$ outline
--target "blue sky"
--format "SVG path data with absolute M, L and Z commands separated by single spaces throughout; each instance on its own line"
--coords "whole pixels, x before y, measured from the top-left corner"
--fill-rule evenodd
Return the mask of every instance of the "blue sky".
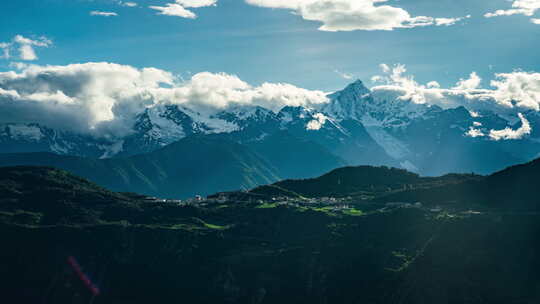
M 160 15 L 148 6 L 162 6 L 175 0 L 134 0 L 138 7 L 126 7 L 113 0 L 19 0 L 2 2 L 0 13 L 0 42 L 9 42 L 17 34 L 34 40 L 44 35 L 53 42 L 50 47 L 34 47 L 39 58 L 31 63 L 61 65 L 86 62 L 111 62 L 139 67 L 157 67 L 189 78 L 189 74 L 205 71 L 238 75 L 241 79 L 255 85 L 265 82 L 287 82 L 304 88 L 330 91 L 339 89 L 352 80 L 341 77 L 336 71 L 362 79 L 368 84 L 371 77 L 380 73 L 379 63 L 404 64 L 421 84 L 435 79 L 443 86 L 450 86 L 475 71 L 487 82 L 496 73 L 516 70 L 539 71 L 540 25 L 534 24 L 531 19 L 540 18 L 540 11 L 533 10 L 533 16 L 520 13 L 485 19 L 484 13 L 511 9 L 511 2 L 504 0 L 414 0 L 388 1 L 383 4 L 401 8 L 413 16 L 426 16 L 452 18 L 471 16 L 450 26 L 431 26 L 408 28 L 396 28 L 391 31 L 376 31 L 359 30 L 330 32 L 318 30 L 322 22 L 305 20 L 299 13 L 291 14 L 293 10 L 250 5 L 242 0 L 218 0 L 217 5 L 190 9 L 197 15 L 196 19 Z M 91 16 L 90 11 L 115 12 L 117 16 Z M 0 60 L 0 70 L 11 70 L 9 64 L 15 60 Z

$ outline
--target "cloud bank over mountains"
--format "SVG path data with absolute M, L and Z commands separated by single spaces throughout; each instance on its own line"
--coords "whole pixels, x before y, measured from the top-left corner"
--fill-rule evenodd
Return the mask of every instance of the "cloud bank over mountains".
M 503 114 L 510 114 L 530 110 L 540 111 L 540 73 L 519 71 L 495 74 L 495 79 L 490 82 L 491 89 L 485 89 L 481 87 L 482 79 L 474 72 L 466 79 L 462 79 L 453 87 L 448 89 L 442 88 L 436 81 L 432 81 L 425 85 L 420 84 L 411 76 L 406 74 L 406 67 L 398 64 L 392 67 L 382 63 L 381 67 L 383 74 L 372 78 L 372 82 L 379 83 L 372 90 L 374 95 L 379 95 L 381 99 L 385 96 L 391 96 L 403 100 L 411 100 L 416 103 L 437 105 L 443 108 L 449 108 L 464 106 L 472 110 L 491 110 Z
M 194 75 L 188 82 L 182 82 L 170 72 L 152 68 L 138 69 L 130 66 L 108 63 L 86 63 L 63 66 L 44 66 L 30 65 L 19 71 L 0 72 L 0 122 L 35 122 L 44 124 L 52 127 L 100 136 L 123 136 L 130 132 L 136 115 L 142 112 L 144 108 L 162 104 L 177 104 L 200 111 L 216 112 L 230 106 L 257 105 L 274 110 L 278 110 L 285 106 L 314 106 L 328 101 L 325 92 L 306 90 L 289 84 L 275 83 L 266 83 L 255 87 L 250 85 L 233 75 L 205 72 Z
M 304 89 L 287 83 L 264 83 L 258 86 L 251 85 L 232 74 L 203 72 L 193 75 L 189 81 L 182 81 L 170 72 L 153 68 L 140 69 L 125 65 L 101 62 L 55 66 L 24 65 L 19 71 L 0 72 L 0 123 L 23 123 L 34 122 L 61 129 L 108 138 L 125 136 L 131 132 L 136 116 L 147 108 L 161 105 L 174 104 L 187 108 L 193 111 L 210 115 L 238 106 L 260 106 L 276 112 L 286 106 L 301 106 L 318 110 L 330 101 L 326 92 Z M 519 71 L 495 75 L 497 79 L 491 82 L 492 89 L 481 89 L 481 78 L 473 72 L 469 78 L 460 80 L 453 88 L 445 89 L 433 81 L 425 85 L 417 83 L 412 76 L 406 75 L 406 68 L 402 65 L 389 66 L 382 64 L 383 75 L 372 78 L 379 84 L 372 88 L 373 97 L 380 100 L 396 100 L 451 108 L 465 106 L 472 111 L 492 110 L 502 115 L 521 119 L 523 128 L 515 133 L 505 130 L 490 134 L 470 133 L 479 136 L 489 136 L 493 139 L 510 139 L 531 132 L 520 113 L 530 110 L 540 111 L 540 74 Z M 315 130 L 325 123 L 327 117 L 321 116 L 309 126 Z
M 532 128 L 529 122 L 522 113 L 528 111 L 540 111 L 540 73 L 517 71 L 510 73 L 503 73 L 495 74 L 495 79 L 490 82 L 492 89 L 485 89 L 481 88 L 482 79 L 473 71 L 467 79 L 462 79 L 453 87 L 449 89 L 441 88 L 437 81 L 432 81 L 425 85 L 417 83 L 412 76 L 407 76 L 405 66 L 397 64 L 394 68 L 382 63 L 381 68 L 385 75 L 372 77 L 372 81 L 385 83 L 372 88 L 375 98 L 392 100 L 396 99 L 406 101 L 410 100 L 415 103 L 435 105 L 445 108 L 452 108 L 463 106 L 470 110 L 472 116 L 480 116 L 476 111 L 492 111 L 512 121 L 518 118 L 522 125 L 517 129 L 506 128 L 502 130 L 481 130 L 481 124 L 470 128 L 466 135 L 473 138 L 486 137 L 496 141 L 503 140 L 519 139 L 532 133 Z

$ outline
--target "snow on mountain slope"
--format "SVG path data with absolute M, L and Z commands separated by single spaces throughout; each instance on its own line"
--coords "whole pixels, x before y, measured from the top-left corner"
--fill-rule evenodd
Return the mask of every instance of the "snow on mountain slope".
M 329 95 L 331 102 L 323 108 L 323 112 L 332 117 L 339 119 L 355 119 L 360 121 L 365 125 L 374 125 L 381 126 L 385 128 L 389 127 L 394 128 L 406 126 L 410 121 L 420 117 L 431 110 L 432 107 L 422 104 L 417 104 L 407 100 L 402 100 L 395 96 L 391 96 L 387 94 L 374 94 L 359 80 L 347 86 L 344 90 Z
M 80 156 L 99 157 L 108 151 L 112 143 L 102 140 L 98 140 L 89 136 L 84 136 L 68 132 L 51 129 L 47 127 L 36 124 L 22 124 L 0 124 L 0 153 L 17 152 L 51 152 L 59 154 L 67 154 Z
M 38 141 L 44 137 L 44 136 L 39 127 L 35 125 L 8 125 L 5 131 L 6 134 L 10 134 L 13 139 L 15 140 Z
M 395 159 L 402 159 L 411 153 L 411 152 L 405 143 L 399 140 L 387 132 L 382 126 L 371 125 L 366 127 L 366 129 L 369 134 L 385 151 L 388 155 Z

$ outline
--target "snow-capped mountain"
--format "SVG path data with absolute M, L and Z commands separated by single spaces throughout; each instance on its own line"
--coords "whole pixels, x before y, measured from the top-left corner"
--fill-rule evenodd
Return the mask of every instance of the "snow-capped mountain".
M 328 95 L 329 102 L 316 108 L 286 106 L 277 112 L 258 106 L 238 106 L 221 110 L 210 110 L 195 109 L 180 105 L 158 105 L 147 108 L 135 118 L 132 132 L 125 137 L 105 140 L 58 130 L 34 124 L 8 124 L 0 126 L 1 152 L 53 152 L 58 154 L 105 158 L 146 153 L 154 151 L 190 136 L 220 134 L 241 143 L 261 147 L 268 147 L 268 142 L 276 142 L 275 133 L 284 135 L 279 142 L 280 148 L 285 150 L 295 146 L 292 141 L 312 143 L 350 165 L 368 164 L 398 166 L 425 174 L 471 171 L 486 173 L 517 162 L 526 161 L 540 154 L 540 142 L 536 127 L 540 125 L 540 116 L 536 111 L 523 114 L 532 127 L 532 133 L 520 140 L 497 141 L 487 136 L 491 130 L 518 129 L 521 123 L 507 119 L 488 111 L 476 113 L 462 107 L 454 109 L 443 109 L 437 106 L 416 103 L 381 91 L 372 92 L 359 80 L 340 91 Z M 289 151 L 291 156 L 296 151 Z
M 393 128 L 405 126 L 415 119 L 421 117 L 430 111 L 439 110 L 440 108 L 423 104 L 414 103 L 408 100 L 401 100 L 398 96 L 379 93 L 375 95 L 359 80 L 347 86 L 344 90 L 329 95 L 331 102 L 323 108 L 323 112 L 330 116 L 340 120 L 345 119 L 352 119 L 360 121 L 367 126 L 375 125 L 387 128 Z
M 108 155 L 115 155 L 118 148 L 118 143 L 102 140 L 98 140 L 92 137 L 80 135 L 64 131 L 55 130 L 38 124 L 22 124 L 0 124 L 0 149 L 1 153 L 36 152 L 51 152 L 59 154 L 67 155 L 86 156 L 95 158 L 104 157 Z

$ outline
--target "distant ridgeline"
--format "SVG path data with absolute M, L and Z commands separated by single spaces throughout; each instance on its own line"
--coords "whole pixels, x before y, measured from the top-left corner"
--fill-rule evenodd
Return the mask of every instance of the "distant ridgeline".
M 0 238 L 2 242 L 0 276 L 0 292 L 5 303 L 142 303 L 307 303 L 311 304 L 338 303 L 471 303 L 489 304 L 536 303 L 540 300 L 540 219 L 536 187 L 540 172 L 540 159 L 484 177 L 475 175 L 451 175 L 435 178 L 425 178 L 402 170 L 383 167 L 349 167 L 335 170 L 317 179 L 284 181 L 252 190 L 217 194 L 209 201 L 192 202 L 166 201 L 131 193 L 112 192 L 67 172 L 51 168 L 25 166 L 0 168 Z M 317 197 L 326 204 L 311 203 Z M 415 207 L 390 208 L 399 205 Z
M 316 176 L 344 164 L 341 160 L 312 143 L 291 140 L 295 145 L 283 145 L 289 148 L 294 147 L 295 153 L 285 152 L 280 154 L 281 145 L 272 143 L 269 138 L 268 144 L 257 143 L 258 147 L 251 147 L 221 136 L 192 136 L 150 153 L 121 158 L 96 159 L 47 153 L 0 153 L 0 166 L 32 165 L 37 166 L 49 166 L 65 170 L 88 179 L 102 186 L 116 191 L 133 192 L 168 198 L 185 198 L 197 195 L 208 195 L 216 192 L 250 188 L 278 181 L 283 176 L 299 177 Z M 286 135 L 274 137 L 276 141 L 287 139 Z M 316 169 L 310 164 L 318 163 Z

